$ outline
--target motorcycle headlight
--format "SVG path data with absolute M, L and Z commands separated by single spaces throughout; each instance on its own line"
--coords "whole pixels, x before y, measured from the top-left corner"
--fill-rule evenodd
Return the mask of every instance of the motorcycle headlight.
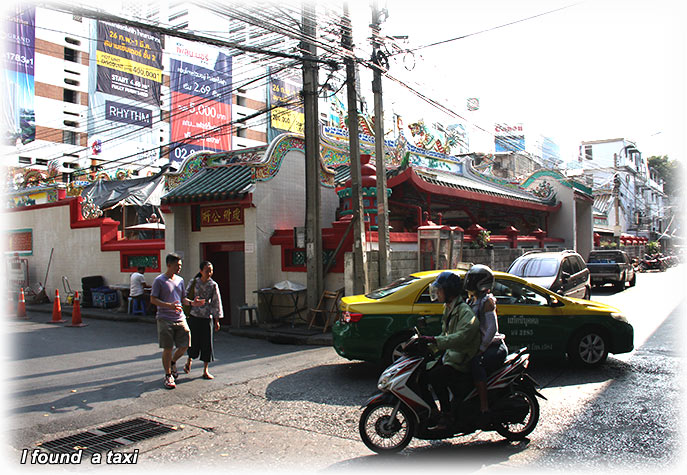
M 392 379 L 388 376 L 381 376 L 379 380 L 377 386 L 379 390 L 384 391 L 388 389 L 390 385 L 390 380 Z
M 377 384 L 378 389 L 383 391 L 387 389 L 390 385 L 392 379 L 396 374 L 398 370 L 388 370 L 383 373 L 380 377 L 378 381 L 378 386 Z

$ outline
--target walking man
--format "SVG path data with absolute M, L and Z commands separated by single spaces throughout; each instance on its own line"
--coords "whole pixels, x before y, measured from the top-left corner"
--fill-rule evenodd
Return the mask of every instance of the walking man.
M 175 381 L 178 376 L 176 361 L 184 355 L 190 345 L 190 332 L 183 309 L 182 305 L 201 306 L 205 301 L 197 297 L 192 301 L 186 298 L 186 291 L 183 278 L 178 275 L 182 267 L 182 258 L 176 254 L 169 254 L 166 258 L 167 271 L 159 276 L 153 282 L 151 294 L 151 303 L 157 307 L 157 312 L 156 316 L 158 333 L 159 345 L 162 350 L 162 362 L 165 373 L 164 386 L 170 390 L 176 387 Z

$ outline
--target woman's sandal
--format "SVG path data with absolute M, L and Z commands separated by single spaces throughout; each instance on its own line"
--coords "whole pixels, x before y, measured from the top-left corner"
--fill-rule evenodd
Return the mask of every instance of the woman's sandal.
M 191 369 L 192 364 L 192 360 L 189 359 L 184 366 L 184 372 L 187 374 L 189 374 Z
M 174 377 L 175 381 L 178 377 L 178 372 L 176 366 L 176 361 L 172 361 L 170 366 L 171 374 Z

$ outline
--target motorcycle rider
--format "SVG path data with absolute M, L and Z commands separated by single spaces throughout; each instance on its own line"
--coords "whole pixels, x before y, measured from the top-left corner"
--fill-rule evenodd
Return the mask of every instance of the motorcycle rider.
M 508 353 L 507 347 L 505 343 L 505 335 L 499 333 L 496 309 L 496 300 L 491 292 L 494 284 L 494 274 L 488 266 L 478 264 L 471 267 L 464 278 L 464 290 L 469 294 L 469 304 L 479 321 L 481 339 L 478 354 L 471 360 L 471 370 L 477 392 L 480 398 L 480 411 L 479 424 L 482 429 L 489 429 L 490 419 L 486 381 L 488 375 L 502 365 Z
M 474 313 L 464 300 L 462 294 L 462 284 L 460 276 L 449 271 L 441 272 L 430 286 L 431 299 L 444 303 L 441 334 L 435 337 L 423 336 L 419 340 L 435 345 L 438 350 L 443 352 L 440 358 L 429 362 L 423 387 L 432 386 L 439 399 L 441 412 L 436 423 L 427 428 L 431 430 L 443 430 L 451 426 L 452 416 L 448 389 L 451 388 L 456 399 L 463 390 L 470 387 L 470 361 L 477 353 L 480 342 L 479 323 Z M 433 397 L 424 398 L 434 406 Z

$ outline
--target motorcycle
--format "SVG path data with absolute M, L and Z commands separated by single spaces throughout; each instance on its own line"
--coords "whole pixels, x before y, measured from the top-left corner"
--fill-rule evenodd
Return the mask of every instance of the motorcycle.
M 409 444 L 413 437 L 426 440 L 442 439 L 465 435 L 479 430 L 479 397 L 474 386 L 460 402 L 454 397 L 452 404 L 453 423 L 447 429 L 431 427 L 431 405 L 421 397 L 423 390 L 421 386 L 422 376 L 426 371 L 426 364 L 433 356 L 427 345 L 419 342 L 419 331 L 415 327 L 415 332 L 403 351 L 404 355 L 389 366 L 381 375 L 378 381 L 378 388 L 381 392 L 372 397 L 366 402 L 359 423 L 359 431 L 364 444 L 373 451 L 381 454 L 399 452 Z M 539 404 L 536 397 L 547 399 L 537 391 L 538 384 L 525 371 L 529 363 L 528 349 L 524 348 L 508 356 L 501 367 L 489 375 L 487 383 L 490 411 L 492 415 L 490 430 L 494 430 L 510 441 L 524 440 L 535 428 L 539 418 Z
M 667 265 L 664 258 L 659 255 L 650 255 L 646 254 L 640 263 L 640 271 L 645 272 L 650 270 L 654 270 L 665 271 L 668 266 Z

